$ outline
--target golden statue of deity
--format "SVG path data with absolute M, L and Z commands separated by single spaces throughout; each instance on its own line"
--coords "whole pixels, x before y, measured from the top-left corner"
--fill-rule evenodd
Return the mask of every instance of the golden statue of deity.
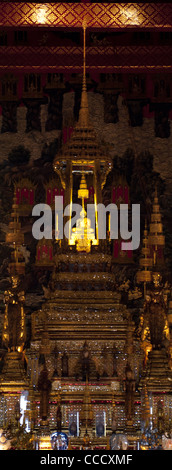
M 148 350 L 152 349 L 161 349 L 164 343 L 165 339 L 170 339 L 169 329 L 167 317 L 167 301 L 166 294 L 161 283 L 162 278 L 159 272 L 153 272 L 152 277 L 153 285 L 151 290 L 146 295 L 143 313 L 140 320 L 140 324 L 141 340 Z
M 20 290 L 19 279 L 18 275 L 12 275 L 11 278 L 12 284 L 11 288 L 4 292 L 5 311 L 3 328 L 2 339 L 4 346 L 8 348 L 9 351 L 16 351 L 21 352 L 24 346 L 26 337 L 25 322 L 25 316 L 23 304 L 25 299 L 24 295 L 24 291 Z

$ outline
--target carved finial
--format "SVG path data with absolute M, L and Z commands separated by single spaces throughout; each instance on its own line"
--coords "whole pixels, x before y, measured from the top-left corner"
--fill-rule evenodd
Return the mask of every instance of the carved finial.
M 86 76 L 86 23 L 84 19 L 83 24 L 83 79 L 82 88 L 81 103 L 79 115 L 79 120 L 78 122 L 81 127 L 88 127 L 89 122 L 89 118 L 88 99 L 87 95 Z
M 87 90 L 86 89 L 86 22 L 84 18 L 83 23 L 83 89 Z
M 149 227 L 149 236 L 148 238 L 149 244 L 153 249 L 154 267 L 157 263 L 157 251 L 159 246 L 160 248 L 161 246 L 162 250 L 165 245 L 165 237 L 163 234 L 163 227 L 161 217 L 160 207 L 158 199 L 157 184 L 155 187 L 155 191 L 152 210 L 150 226 Z

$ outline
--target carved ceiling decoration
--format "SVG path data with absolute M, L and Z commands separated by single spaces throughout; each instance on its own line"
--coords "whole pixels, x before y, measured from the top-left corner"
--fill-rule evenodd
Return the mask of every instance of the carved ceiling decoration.
M 107 72 L 112 73 L 129 72 L 133 73 L 142 72 L 150 72 L 171 71 L 172 41 L 158 41 L 158 36 L 148 40 L 144 37 L 141 43 L 136 39 L 134 40 L 125 35 L 137 34 L 136 31 L 150 35 L 170 34 L 172 30 L 172 19 L 170 3 L 81 3 L 35 3 L 13 2 L 0 2 L 0 27 L 1 39 L 0 70 L 34 72 L 41 72 L 45 73 L 52 72 L 82 72 L 82 42 L 78 38 L 60 38 L 60 33 L 77 35 L 82 32 L 83 20 L 86 21 L 89 38 L 87 46 L 87 72 Z M 106 34 L 104 39 L 95 36 L 100 33 Z M 18 31 L 24 32 L 21 40 Z M 119 33 L 122 33 L 125 37 L 120 40 Z M 27 34 L 30 30 L 29 40 Z
M 81 3 L 48 3 L 44 4 L 21 2 L 0 2 L 0 23 L 2 27 L 13 26 L 21 27 L 22 26 L 29 26 L 44 25 L 54 27 L 71 27 L 75 28 L 82 27 L 83 21 L 86 19 L 87 27 L 92 28 L 108 28 L 113 29 L 137 27 L 159 29 L 171 28 L 172 24 L 171 6 L 170 3 Z
M 130 46 L 102 47 L 100 46 L 87 48 L 87 72 L 93 71 L 117 73 L 124 72 L 136 72 L 140 70 L 145 71 L 156 71 L 167 70 L 168 72 L 172 70 L 171 55 L 172 57 L 172 46 L 163 46 L 153 45 L 149 46 L 143 45 L 134 46 Z M 0 69 L 17 69 L 20 71 L 45 71 L 61 72 L 68 70 L 71 72 L 82 72 L 82 47 L 60 46 L 46 46 L 35 47 L 27 46 L 10 46 L 1 48 L 0 63 Z

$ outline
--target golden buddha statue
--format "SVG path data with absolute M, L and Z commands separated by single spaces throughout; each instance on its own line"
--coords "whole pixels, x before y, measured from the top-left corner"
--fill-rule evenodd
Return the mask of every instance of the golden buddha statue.
M 95 238 L 94 230 L 91 226 L 91 221 L 88 217 L 87 219 L 87 214 L 84 205 L 84 199 L 88 198 L 88 193 L 85 176 L 84 173 L 81 178 L 80 188 L 78 191 L 78 198 L 82 198 L 82 209 L 80 213 L 80 217 L 76 222 L 76 227 L 72 227 L 72 233 L 70 241 L 70 244 L 76 244 L 76 250 L 82 252 L 82 251 L 89 252 L 90 252 L 91 248 L 91 243 L 93 244 L 97 244 L 97 240 Z
M 75 226 L 72 230 L 72 233 L 71 242 L 76 243 L 77 252 L 78 251 L 83 251 L 90 252 L 91 246 L 91 242 L 94 242 L 95 238 L 94 231 L 95 230 L 91 228 L 91 222 L 89 218 L 87 218 L 87 215 L 85 209 L 81 209 L 83 210 L 80 213 L 80 218 L 77 220 L 76 225 L 76 229 Z

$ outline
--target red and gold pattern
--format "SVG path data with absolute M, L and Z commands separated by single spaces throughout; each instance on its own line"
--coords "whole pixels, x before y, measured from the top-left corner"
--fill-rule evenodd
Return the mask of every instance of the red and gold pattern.
M 19 27 L 41 25 L 56 27 L 69 27 L 75 28 L 82 27 L 84 19 L 88 28 L 108 28 L 113 29 L 130 28 L 136 26 L 144 28 L 163 29 L 172 27 L 172 22 L 171 7 L 170 3 L 82 3 L 54 3 L 42 4 L 18 2 L 0 2 L 0 21 L 1 27 L 14 26 Z
M 96 46 L 87 48 L 87 72 L 95 71 L 112 73 L 131 72 L 137 73 L 139 71 L 151 72 L 152 70 L 157 72 L 164 71 L 171 71 L 172 67 L 171 61 L 172 49 L 170 45 L 165 46 L 157 45 L 146 46 L 146 45 L 119 46 L 113 47 Z M 29 72 L 49 72 L 50 70 L 54 72 L 76 71 L 78 72 L 82 71 L 82 48 L 69 46 L 34 47 L 30 46 L 8 46 L 1 48 L 0 63 L 0 70 L 14 70 Z
M 75 30 L 82 27 L 85 20 L 88 30 L 115 31 L 123 30 L 128 31 L 134 30 L 165 31 L 172 28 L 172 19 L 170 3 L 89 3 L 85 2 L 75 3 L 46 3 L 0 2 L 0 21 L 1 29 L 6 27 L 17 28 L 23 27 L 28 29 L 33 27 L 42 28 L 61 28 Z M 170 44 L 162 45 L 156 42 L 152 44 L 116 45 L 94 44 L 87 46 L 87 73 L 95 71 L 113 73 L 127 72 L 136 73 L 140 72 L 165 71 L 171 71 L 171 62 L 172 48 Z M 82 68 L 82 47 L 78 45 L 43 46 L 27 44 L 9 45 L 1 47 L 0 64 L 0 70 L 17 71 L 24 71 L 29 73 L 38 72 L 48 73 L 50 70 L 54 72 L 80 72 Z
M 35 201 L 35 186 L 32 182 L 27 179 L 22 179 L 16 183 L 15 187 L 16 193 L 15 192 L 16 198 L 16 202 L 19 215 L 22 216 L 30 214 Z

